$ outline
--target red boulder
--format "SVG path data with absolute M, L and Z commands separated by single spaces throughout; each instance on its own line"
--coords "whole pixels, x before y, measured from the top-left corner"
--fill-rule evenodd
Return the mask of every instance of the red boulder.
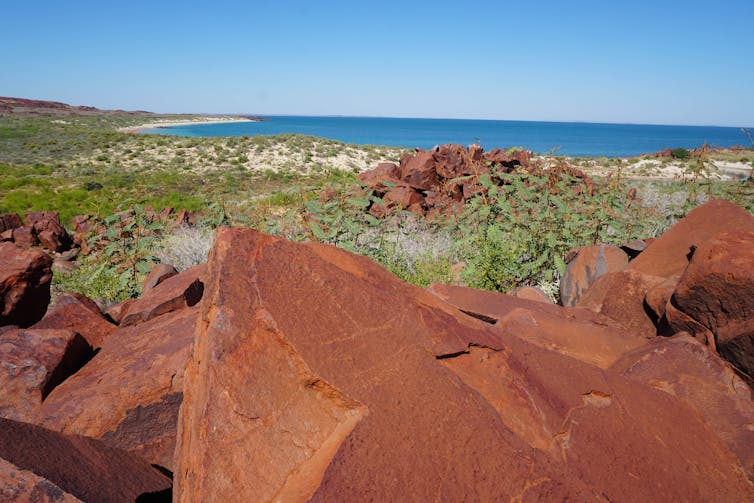
M 0 325 L 10 325 L 29 326 L 42 318 L 50 301 L 50 284 L 52 277 L 51 267 L 52 259 L 46 254 L 39 250 L 29 250 L 21 248 L 12 243 L 4 242 L 0 244 Z

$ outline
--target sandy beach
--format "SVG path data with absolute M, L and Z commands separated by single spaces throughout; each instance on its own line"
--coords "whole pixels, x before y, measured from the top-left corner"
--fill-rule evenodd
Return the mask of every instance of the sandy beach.
M 205 124 L 222 123 L 258 122 L 258 120 L 245 118 L 231 117 L 205 117 L 205 118 L 182 121 L 155 121 L 139 125 L 126 127 L 117 129 L 119 132 L 134 133 L 141 132 L 145 130 L 169 127 Z

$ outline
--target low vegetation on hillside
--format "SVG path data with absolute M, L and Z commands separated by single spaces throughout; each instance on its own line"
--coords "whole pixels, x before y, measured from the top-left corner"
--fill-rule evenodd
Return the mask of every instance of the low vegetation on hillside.
M 183 268 L 204 260 L 217 225 L 243 225 L 298 241 L 318 240 L 371 257 L 405 280 L 424 286 L 432 282 L 455 282 L 502 292 L 519 285 L 537 285 L 555 297 L 567 250 L 599 241 L 620 244 L 660 234 L 691 208 L 712 197 L 724 197 L 754 212 L 754 184 L 742 166 L 752 168 L 753 150 L 691 152 L 688 157 L 676 155 L 632 159 L 569 159 L 546 156 L 540 158 L 544 165 L 570 164 L 593 174 L 593 186 L 588 190 L 573 190 L 582 181 L 566 174 L 555 177 L 540 173 L 495 173 L 479 179 L 486 189 L 467 200 L 462 209 L 438 218 L 428 218 L 404 211 L 393 211 L 378 219 L 367 210 L 372 204 L 384 204 L 379 195 L 359 180 L 356 175 L 384 161 L 397 162 L 405 149 L 354 145 L 299 135 L 222 138 L 196 138 L 124 133 L 117 129 L 159 119 L 187 120 L 187 116 L 104 116 L 0 116 L 0 213 L 46 210 L 59 211 L 64 225 L 72 230 L 74 215 L 89 214 L 95 223 L 87 239 L 92 251 L 78 258 L 78 269 L 70 274 L 55 274 L 58 287 L 113 301 L 137 295 L 141 280 L 151 265 L 161 260 Z M 672 165 L 682 176 L 660 178 L 638 172 L 644 162 L 657 171 Z M 191 226 L 176 221 L 175 213 L 156 216 L 165 207 L 197 213 Z M 740 167 L 739 176 L 721 177 L 717 165 L 728 161 Z

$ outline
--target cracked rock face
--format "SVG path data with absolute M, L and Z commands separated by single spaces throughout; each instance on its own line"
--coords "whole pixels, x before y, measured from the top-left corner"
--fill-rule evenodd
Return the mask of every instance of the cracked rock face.
M 220 229 L 211 252 L 194 343 L 186 373 L 176 452 L 175 493 L 176 501 L 235 500 L 338 501 L 391 500 L 623 500 L 628 493 L 633 500 L 752 499 L 754 493 L 740 460 L 687 400 L 652 387 L 610 368 L 624 355 L 648 343 L 644 338 L 623 336 L 596 314 L 517 299 L 518 304 L 506 312 L 492 312 L 470 300 L 464 311 L 430 292 L 403 283 L 369 260 L 324 245 L 291 243 L 244 229 Z M 589 344 L 599 344 L 600 323 L 609 342 L 596 359 L 586 354 Z M 569 320 L 571 337 L 588 332 L 575 342 L 557 332 L 556 316 Z
M 50 429 L 102 439 L 109 444 L 140 455 L 151 463 L 172 470 L 177 418 L 183 389 L 183 373 L 193 335 L 197 312 L 197 308 L 184 308 L 137 325 L 119 328 L 106 339 L 97 355 L 80 370 L 51 392 L 40 408 L 35 422 Z

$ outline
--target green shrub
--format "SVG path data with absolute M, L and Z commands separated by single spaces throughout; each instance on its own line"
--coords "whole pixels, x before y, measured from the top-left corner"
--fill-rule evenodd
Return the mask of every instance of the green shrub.
M 684 160 L 689 158 L 690 156 L 690 152 L 685 148 L 679 147 L 671 150 L 671 157 L 675 159 L 680 159 Z

